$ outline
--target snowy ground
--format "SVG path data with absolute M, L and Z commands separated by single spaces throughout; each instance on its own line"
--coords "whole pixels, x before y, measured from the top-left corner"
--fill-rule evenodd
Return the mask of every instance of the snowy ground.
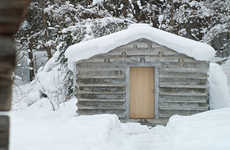
M 116 115 L 77 116 L 73 113 L 75 100 L 63 104 L 57 112 L 52 112 L 48 109 L 43 108 L 43 111 L 36 110 L 37 107 L 27 109 L 23 111 L 14 111 L 11 115 L 12 120 L 11 133 L 11 150 L 63 150 L 104 150 L 108 149 L 113 150 L 151 150 L 155 149 L 160 150 L 166 150 L 170 149 L 175 150 L 202 150 L 206 149 L 211 150 L 226 150 L 230 149 L 230 127 L 230 108 L 212 111 L 199 114 L 189 117 L 176 116 L 172 117 L 166 127 L 160 126 L 152 128 L 135 123 L 120 123 Z

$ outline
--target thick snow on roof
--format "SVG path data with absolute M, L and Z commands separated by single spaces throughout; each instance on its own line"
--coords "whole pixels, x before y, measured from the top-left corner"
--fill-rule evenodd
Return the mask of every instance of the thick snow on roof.
M 95 55 L 99 54 L 106 53 L 113 49 L 131 42 L 142 38 L 150 40 L 159 44 L 165 46 L 178 52 L 194 58 L 197 60 L 205 61 L 209 61 L 213 58 L 215 54 L 215 50 L 210 46 L 206 44 L 192 40 L 170 33 L 154 28 L 146 24 L 131 24 L 128 29 L 124 30 L 105 36 L 95 39 L 78 43 L 69 47 L 64 55 L 69 59 L 70 62 L 76 62 L 80 60 L 87 59 Z

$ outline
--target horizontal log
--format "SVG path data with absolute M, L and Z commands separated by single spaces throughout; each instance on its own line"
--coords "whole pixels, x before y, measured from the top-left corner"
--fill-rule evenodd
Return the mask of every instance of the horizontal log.
M 77 68 L 79 72 L 83 72 L 94 71 L 106 71 L 104 72 L 109 71 L 124 71 L 124 68 L 119 68 L 107 67 L 109 68 L 103 67 L 104 68 L 100 67 L 96 68 L 97 67 L 90 68 L 92 67 L 79 67 Z
M 116 63 L 100 62 L 89 62 L 85 61 L 83 62 L 77 62 L 77 63 L 76 67 L 79 68 L 122 68 L 120 69 L 126 68 L 126 65 L 122 63 Z
M 159 47 L 149 48 L 143 48 L 145 49 L 139 48 L 132 48 L 126 47 L 128 48 L 124 48 L 116 49 L 106 54 L 103 55 L 106 56 L 118 56 L 120 55 L 125 56 L 123 55 L 128 56 L 139 56 L 141 55 L 146 56 L 150 55 L 155 56 L 162 56 L 160 57 L 169 56 L 177 56 L 181 55 L 173 51 L 167 50 L 164 48 Z
M 195 110 L 196 111 L 207 111 L 209 108 L 209 106 L 196 107 L 184 106 L 159 106 L 159 109 L 162 110 L 178 110 L 191 111 Z
M 165 96 L 160 95 L 159 97 L 159 101 L 162 102 L 170 101 L 175 102 L 179 101 L 183 102 L 184 101 L 188 103 L 191 103 L 192 101 L 195 102 L 196 102 L 196 101 L 200 103 L 205 102 L 206 104 L 208 100 L 208 96 L 180 96 L 182 95 L 178 96 L 167 96 L 163 95 Z
M 209 69 L 209 63 L 201 61 L 198 61 L 194 62 L 185 62 L 181 64 L 180 62 L 161 62 L 161 67 L 164 68 L 176 68 L 180 67 L 185 68 L 203 68 L 207 70 L 208 67 Z
M 168 80 L 172 79 L 176 79 L 180 80 L 181 79 L 186 79 L 184 80 L 188 79 L 195 80 L 197 79 L 198 80 L 207 80 L 208 78 L 207 74 L 205 74 L 202 76 L 203 75 L 189 74 L 180 75 L 166 74 L 160 74 L 159 77 L 161 80 L 167 79 L 165 80 L 170 79 Z
M 207 103 L 207 100 L 164 100 L 161 102 L 166 103 Z M 160 101 L 161 101 L 161 100 L 160 99 Z
M 179 113 L 173 114 L 166 114 L 168 113 L 165 114 L 161 113 L 159 114 L 159 118 L 169 118 L 174 115 L 186 116 L 190 116 L 196 114 L 196 112 L 183 112 L 181 113 L 180 111 Z
M 208 110 L 159 110 L 159 117 L 162 118 L 168 118 L 174 115 L 188 116 L 199 113 L 206 111 Z
M 188 93 L 183 93 L 185 92 L 181 93 L 177 93 L 165 92 L 160 92 L 159 95 L 162 96 L 180 96 L 195 97 L 207 97 L 208 95 L 208 93 L 194 93 L 196 92 Z
M 8 150 L 9 146 L 9 117 L 7 116 L 0 116 L 0 150 Z
M 195 89 L 206 89 L 209 87 L 206 85 L 178 85 L 174 84 L 173 86 L 173 84 L 169 85 L 171 84 L 160 83 L 160 87 L 163 88 L 180 88 Z
M 100 62 L 89 62 L 85 61 L 87 62 L 78 62 L 77 67 L 82 68 L 119 68 L 123 69 L 127 67 L 127 64 L 123 62 L 110 63 Z M 187 68 L 205 68 L 203 69 L 209 68 L 209 63 L 205 62 L 195 61 L 197 62 L 184 62 L 182 67 Z M 161 62 L 161 67 L 166 68 L 174 68 L 181 67 L 181 65 L 182 64 L 178 63 L 178 59 L 177 61 L 171 62 Z M 159 62 L 159 59 L 155 60 Z M 142 56 L 140 55 L 139 55 L 140 57 Z M 149 54 L 148 56 L 150 56 Z
M 125 94 L 105 94 L 107 95 L 103 94 L 78 94 L 75 96 L 79 99 L 124 99 L 125 98 Z
M 159 83 L 161 84 L 176 85 L 174 84 L 179 85 L 192 85 L 190 86 L 197 85 L 207 85 L 207 81 L 208 82 L 205 78 L 205 80 L 197 79 L 188 79 L 178 78 L 180 79 L 176 78 L 164 78 L 163 80 L 161 77 Z
M 130 122 L 139 123 L 143 125 L 152 126 L 153 126 L 153 127 L 157 125 L 161 125 L 166 126 L 168 121 L 168 117 L 167 119 L 163 118 L 165 119 L 129 119 L 124 121 L 126 122 Z
M 31 0 L 1 0 L 0 7 L 0 34 L 2 35 L 13 36 L 17 31 L 21 22 L 22 22 L 25 15 L 26 9 L 25 9 L 28 5 L 30 1 Z
M 78 99 L 79 103 L 80 101 L 83 102 L 120 102 L 124 103 L 125 101 L 125 99 Z
M 84 70 L 78 70 L 78 75 L 82 76 L 86 76 L 84 75 L 89 76 L 119 76 L 123 75 L 123 76 L 125 75 L 125 71 L 119 70 L 98 70 L 100 69 L 96 70 L 88 70 L 90 69 L 86 70 L 86 69 Z
M 188 102 L 184 103 L 170 103 L 162 101 L 160 101 L 159 104 L 160 108 L 161 106 L 164 107 L 173 107 L 171 108 L 183 107 L 183 108 L 185 107 L 188 108 L 186 107 L 191 108 L 197 108 L 207 106 L 209 105 L 206 103 L 186 103 Z
M 126 117 L 126 115 L 124 111 L 116 110 L 79 110 L 76 112 L 80 115 L 89 115 L 104 114 L 116 114 L 119 118 L 120 119 L 125 119 Z
M 120 56 L 122 55 L 110 56 L 101 55 L 99 56 L 95 56 L 89 59 L 81 61 L 82 62 L 100 62 L 105 62 L 106 58 L 108 60 L 109 58 L 109 62 L 107 63 L 131 63 L 140 62 L 144 57 L 145 61 L 146 62 L 151 63 L 160 63 L 158 62 L 165 63 L 169 63 L 171 62 L 178 63 L 178 62 L 179 57 L 175 56 L 169 56 L 161 57 L 153 55 L 147 55 L 129 56 Z M 190 58 L 184 58 L 184 62 L 196 62 L 196 61 Z
M 162 76 L 166 76 L 178 78 L 186 78 L 195 77 L 193 78 L 197 77 L 204 78 L 202 77 L 207 78 L 208 78 L 208 74 L 207 73 L 193 72 L 194 73 L 188 72 L 171 72 L 161 71 L 160 69 L 159 74 L 160 78 Z
M 125 106 L 113 107 L 105 107 L 97 106 L 99 107 L 95 106 L 83 106 L 79 104 L 77 104 L 78 108 L 78 110 L 82 111 L 83 110 L 122 110 L 122 111 L 126 110 L 126 107 Z
M 118 107 L 123 107 L 124 105 L 124 101 L 78 101 L 77 105 L 81 107 L 98 107 L 96 108 L 100 107 L 98 108 L 103 107 L 113 108 Z
M 0 9 L 13 8 L 23 8 L 24 10 L 25 6 L 27 6 L 30 1 L 28 0 L 1 0 L 1 2 Z
M 209 68 L 190 68 L 178 67 L 176 68 L 160 68 L 160 72 L 169 72 L 184 73 L 207 73 L 209 70 Z
M 78 84 L 78 87 L 124 87 L 127 85 L 123 84 Z
M 100 79 L 96 78 L 86 78 L 88 79 L 77 78 L 78 85 L 79 84 L 120 84 L 125 82 L 125 80 L 123 79 L 115 78 L 117 79 L 109 78 L 111 79 L 99 78 Z
M 93 92 L 91 91 L 98 92 L 123 92 L 127 89 L 124 87 L 108 87 L 110 88 L 106 87 L 80 87 L 76 90 L 79 91 L 84 91 Z
M 208 88 L 206 89 L 202 89 L 194 88 L 196 89 L 192 88 L 173 88 L 169 87 L 171 88 L 165 87 L 160 87 L 159 90 L 160 93 L 168 93 L 166 94 L 172 93 L 169 95 L 175 95 L 179 94 L 177 95 L 183 95 L 180 93 L 186 93 L 185 97 L 187 95 L 195 96 L 195 94 L 199 95 L 200 94 L 204 94 L 208 95 L 205 93 L 208 93 Z
M 107 95 L 113 95 L 111 94 L 118 95 L 124 95 L 126 92 L 125 91 L 115 92 L 102 91 L 98 92 L 94 91 L 77 91 L 77 94 L 91 94 L 98 95 L 96 94 Z
M 104 75 L 100 76 L 94 75 L 96 76 L 82 75 L 78 75 L 77 78 L 84 79 L 124 79 L 125 77 L 125 75 L 112 75 L 110 76 L 106 75 L 108 76 Z

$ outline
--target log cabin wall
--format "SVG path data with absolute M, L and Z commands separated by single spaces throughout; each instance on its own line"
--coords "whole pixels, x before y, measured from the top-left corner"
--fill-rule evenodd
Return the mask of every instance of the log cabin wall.
M 10 124 L 9 126 L 10 119 L 7 114 L 8 110 L 9 112 L 11 108 L 11 101 L 12 83 L 13 85 L 12 77 L 12 73 L 14 70 L 16 63 L 16 53 L 15 46 L 13 38 L 13 36 L 17 31 L 21 22 L 22 22 L 26 14 L 26 9 L 30 2 L 30 0 L 1 0 L 0 3 L 0 150 L 8 150 L 9 148 L 9 136 L 10 128 L 9 130 Z
M 76 68 L 77 72 L 77 82 L 78 113 L 82 115 L 86 114 L 88 115 L 92 114 L 111 113 L 117 114 L 121 120 L 129 120 L 129 68 L 132 66 L 151 66 L 155 68 L 155 84 L 156 86 L 155 103 L 156 108 L 155 113 L 155 119 L 168 119 L 172 114 L 190 115 L 199 112 L 205 111 L 209 109 L 208 77 L 209 62 L 202 61 L 198 61 L 190 57 L 186 56 L 168 48 L 145 39 L 141 39 L 110 51 L 109 53 L 98 55 L 88 59 L 77 62 Z

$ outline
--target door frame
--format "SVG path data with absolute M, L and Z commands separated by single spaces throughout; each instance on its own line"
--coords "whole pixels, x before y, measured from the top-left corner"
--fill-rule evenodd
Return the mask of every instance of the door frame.
M 127 120 L 131 118 L 129 117 L 130 109 L 130 68 L 133 67 L 151 67 L 156 70 L 154 70 L 155 79 L 154 77 L 155 85 L 155 93 L 154 110 L 154 119 L 159 119 L 159 114 L 158 110 L 159 102 L 159 64 L 130 64 L 132 65 L 128 65 L 126 71 L 127 69 L 126 74 L 126 86 L 127 84 L 126 89 L 126 118 Z

